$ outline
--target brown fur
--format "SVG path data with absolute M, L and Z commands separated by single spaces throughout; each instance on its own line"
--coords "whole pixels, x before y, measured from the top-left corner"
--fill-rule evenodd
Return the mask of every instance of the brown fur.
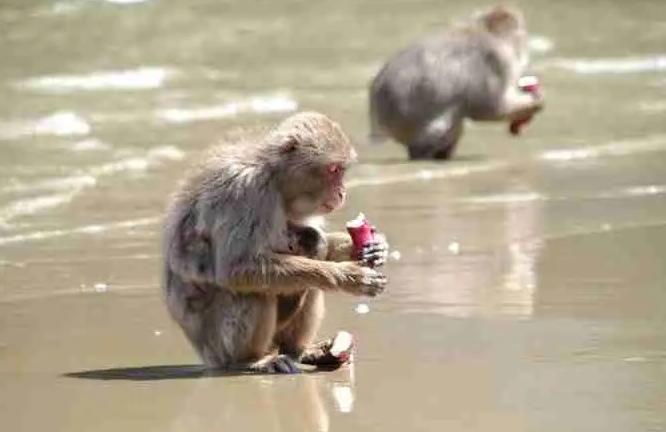
M 357 295 L 376 295 L 383 290 L 386 280 L 382 275 L 351 260 L 351 242 L 346 234 L 326 235 L 326 249 L 338 253 L 325 255 L 326 259 L 336 258 L 337 262 L 289 253 L 289 225 L 302 225 L 308 217 L 329 212 L 343 204 L 345 193 L 343 181 L 333 181 L 327 171 L 328 164 L 347 165 L 355 159 L 355 151 L 339 126 L 322 114 L 307 112 L 289 117 L 273 131 L 258 141 L 218 147 L 206 154 L 205 158 L 185 180 L 174 197 L 167 211 L 164 244 L 164 293 L 169 310 L 205 363 L 210 367 L 240 368 L 258 371 L 293 371 L 292 365 L 283 370 L 279 367 L 284 358 L 277 358 L 271 353 L 276 349 L 289 353 L 301 353 L 312 340 L 323 314 L 323 291 L 343 291 Z
M 411 159 L 450 159 L 462 135 L 465 118 L 482 121 L 508 121 L 531 116 L 542 109 L 543 101 L 540 95 L 524 94 L 517 89 L 517 81 L 522 75 L 527 62 L 526 33 L 525 19 L 519 10 L 497 6 L 479 14 L 474 23 L 414 42 L 390 58 L 371 83 L 370 102 L 371 140 L 378 141 L 388 136 L 406 146 Z

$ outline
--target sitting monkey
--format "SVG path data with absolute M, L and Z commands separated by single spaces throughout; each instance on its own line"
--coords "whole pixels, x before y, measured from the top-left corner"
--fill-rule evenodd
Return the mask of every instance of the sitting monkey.
M 356 158 L 356 152 L 340 127 L 321 113 L 305 112 L 287 118 L 276 129 L 260 140 L 214 148 L 185 180 L 174 196 L 167 211 L 164 238 L 164 275 L 163 290 L 168 309 L 206 365 L 210 367 L 258 372 L 292 373 L 299 371 L 298 361 L 315 364 L 325 356 L 313 342 L 324 313 L 324 291 L 343 291 L 355 295 L 376 296 L 385 289 L 387 278 L 362 263 L 371 261 L 384 262 L 388 251 L 385 241 L 371 247 L 375 252 L 364 253 L 361 262 L 354 255 L 351 239 L 346 233 L 326 233 L 318 230 L 319 238 L 307 229 L 296 236 L 297 253 L 290 253 L 290 228 L 304 227 L 309 217 L 331 213 L 343 204 L 346 194 L 343 180 L 346 169 Z
M 372 81 L 369 94 L 370 140 L 377 142 L 389 136 L 408 148 L 409 159 L 450 159 L 463 132 L 463 122 L 465 118 L 481 121 L 506 121 L 513 123 L 527 120 L 543 108 L 542 94 L 521 92 L 517 84 L 528 62 L 526 40 L 527 36 L 524 18 L 520 11 L 499 6 L 480 14 L 473 24 L 422 39 L 410 45 L 390 58 Z

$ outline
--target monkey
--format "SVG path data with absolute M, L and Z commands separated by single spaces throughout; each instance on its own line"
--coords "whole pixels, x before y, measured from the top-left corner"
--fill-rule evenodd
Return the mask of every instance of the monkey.
M 390 57 L 372 80 L 369 91 L 370 142 L 380 142 L 389 137 L 406 146 L 410 160 L 426 159 L 447 160 L 451 158 L 462 135 L 466 118 L 478 121 L 514 121 L 530 118 L 545 107 L 542 95 L 521 92 L 516 86 L 528 63 L 526 23 L 522 11 L 501 6 L 477 13 L 476 19 L 461 28 L 454 28 L 420 39 Z
M 383 292 L 388 282 L 386 276 L 354 259 L 352 241 L 346 233 L 322 233 L 323 242 L 317 241 L 315 249 L 302 255 L 289 253 L 289 226 L 303 226 L 309 217 L 329 214 L 342 206 L 346 197 L 344 178 L 347 169 L 357 158 L 356 151 L 339 125 L 321 113 L 307 111 L 291 115 L 259 139 L 213 147 L 183 180 L 172 197 L 166 211 L 163 238 L 163 295 L 168 310 L 206 366 L 210 368 L 254 373 L 299 373 L 299 360 L 317 362 L 309 351 L 324 313 L 324 292 L 343 292 L 360 296 L 376 296 Z M 388 248 L 382 245 L 375 254 L 384 260 Z
M 320 227 L 307 223 L 302 225 L 298 225 L 293 223 L 287 223 L 288 253 L 304 256 L 315 259 L 322 260 L 326 260 L 329 253 L 329 243 L 327 242 L 325 234 Z

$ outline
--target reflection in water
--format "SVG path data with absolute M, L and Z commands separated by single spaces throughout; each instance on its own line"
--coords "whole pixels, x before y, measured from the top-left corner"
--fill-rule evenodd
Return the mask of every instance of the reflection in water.
M 187 380 L 187 394 L 167 430 L 177 431 L 190 430 L 211 430 L 227 431 L 232 424 L 234 430 L 261 431 L 307 431 L 328 432 L 331 428 L 330 410 L 346 413 L 352 412 L 354 401 L 353 363 L 335 372 L 323 374 L 304 374 L 290 377 L 284 376 L 244 377 L 238 379 L 230 377 Z
M 464 196 L 447 200 L 438 199 L 425 195 L 395 197 L 408 208 L 418 209 L 418 205 L 408 200 L 429 200 L 435 208 L 420 216 L 418 225 L 411 224 L 411 239 L 396 246 L 401 254 L 401 263 L 397 264 L 393 280 L 401 288 L 391 291 L 399 300 L 400 309 L 412 312 L 435 312 L 456 317 L 483 316 L 499 316 L 530 317 L 533 312 L 534 295 L 537 285 L 535 267 L 541 247 L 544 197 L 532 190 L 526 179 L 511 181 L 501 193 L 471 194 L 447 192 Z
M 501 289 L 501 304 L 507 306 L 512 309 L 511 315 L 530 317 L 533 313 L 534 295 L 537 285 L 536 263 L 543 243 L 541 239 L 543 235 L 541 223 L 543 201 L 539 199 L 522 201 L 508 201 L 506 207 L 507 222 L 505 234 L 509 264 L 504 277 L 504 284 Z

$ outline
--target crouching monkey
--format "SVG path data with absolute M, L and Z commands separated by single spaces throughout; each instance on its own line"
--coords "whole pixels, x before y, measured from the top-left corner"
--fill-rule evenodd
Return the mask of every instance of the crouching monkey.
M 292 373 L 300 371 L 297 362 L 317 364 L 319 348 L 313 341 L 324 312 L 323 292 L 342 291 L 355 295 L 376 296 L 384 290 L 387 280 L 384 275 L 364 265 L 369 262 L 382 263 L 389 248 L 383 240 L 365 249 L 360 257 L 353 257 L 350 237 L 343 233 L 323 233 L 310 244 L 305 236 L 301 239 L 294 227 L 306 227 L 308 218 L 329 213 L 340 207 L 345 199 L 344 172 L 357 153 L 340 127 L 324 115 L 312 112 L 305 112 L 289 117 L 261 140 L 214 148 L 184 181 L 167 209 L 164 239 L 164 293 L 169 311 L 206 365 L 215 368 L 274 373 Z M 294 234 L 299 239 L 297 243 L 305 246 L 294 251 Z M 307 246 L 315 248 L 308 253 Z

